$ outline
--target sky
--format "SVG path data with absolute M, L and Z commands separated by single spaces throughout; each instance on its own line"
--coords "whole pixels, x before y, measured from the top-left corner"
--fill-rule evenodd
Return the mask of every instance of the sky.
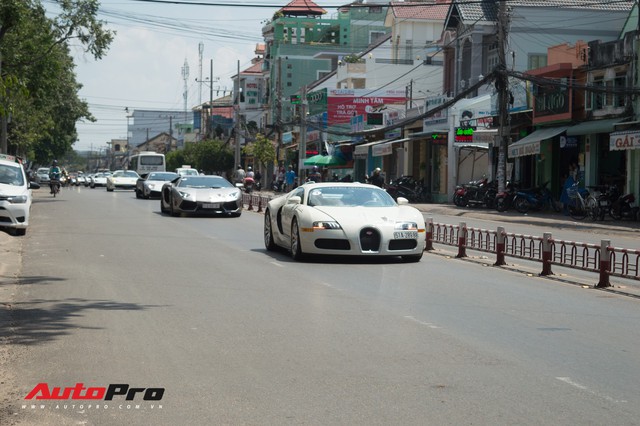
M 70 45 L 76 66 L 77 81 L 83 86 L 79 93 L 80 98 L 86 100 L 97 123 L 81 122 L 77 124 L 78 140 L 74 145 L 75 150 L 105 150 L 110 139 L 126 139 L 127 113 L 137 109 L 168 110 L 184 110 L 185 81 L 183 77 L 185 59 L 189 69 L 187 85 L 187 110 L 209 99 L 210 64 L 213 59 L 214 99 L 233 88 L 231 77 L 237 73 L 238 60 L 242 70 L 250 66 L 256 45 L 263 42 L 261 30 L 265 21 L 270 19 L 279 8 L 287 4 L 291 0 L 159 0 L 166 3 L 159 3 L 146 0 L 101 0 L 99 17 L 116 34 L 107 54 L 98 61 L 89 54 L 84 53 L 79 45 Z M 337 12 L 337 7 L 349 1 L 320 1 L 316 4 L 326 8 L 329 16 Z M 57 9 L 54 0 L 41 0 L 52 18 Z M 203 43 L 202 66 L 200 68 L 199 43 Z M 204 83 L 199 83 L 201 72 Z

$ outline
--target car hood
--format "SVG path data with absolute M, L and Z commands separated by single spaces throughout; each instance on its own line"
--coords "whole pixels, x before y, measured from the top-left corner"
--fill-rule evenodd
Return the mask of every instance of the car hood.
M 20 186 L 4 184 L 0 183 L 0 197 L 4 198 L 9 197 L 21 195 L 25 195 L 30 191 L 24 186 Z
M 407 206 L 375 207 L 345 207 L 323 206 L 316 206 L 316 210 L 328 216 L 339 223 L 345 229 L 359 229 L 365 226 L 377 226 L 394 225 L 395 222 L 404 220 L 417 222 L 418 226 L 422 227 L 424 223 L 421 213 L 413 207 Z

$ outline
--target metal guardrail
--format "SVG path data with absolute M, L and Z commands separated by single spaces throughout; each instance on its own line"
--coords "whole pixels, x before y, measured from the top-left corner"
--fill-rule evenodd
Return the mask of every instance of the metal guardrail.
M 599 281 L 594 287 L 610 287 L 610 276 L 640 281 L 640 250 L 612 247 L 610 240 L 602 240 L 600 245 L 554 239 L 551 233 L 544 233 L 542 237 L 506 232 L 504 227 L 498 227 L 496 231 L 469 227 L 463 221 L 456 225 L 440 223 L 434 223 L 432 219 L 426 219 L 426 251 L 432 251 L 434 243 L 457 247 L 457 258 L 467 257 L 466 249 L 495 254 L 496 258 L 494 265 L 499 266 L 506 265 L 506 256 L 542 263 L 541 276 L 552 275 L 552 265 L 582 270 L 599 274 Z M 243 193 L 243 202 L 248 210 L 262 212 L 272 197 L 254 193 Z
M 611 286 L 609 278 L 611 276 L 640 281 L 640 250 L 612 247 L 610 240 L 602 240 L 600 245 L 554 239 L 551 233 L 544 233 L 542 237 L 505 232 L 504 227 L 498 227 L 496 231 L 467 227 L 463 221 L 457 225 L 434 223 L 432 219 L 426 219 L 427 239 L 426 250 L 433 250 L 433 243 L 457 247 L 457 258 L 467 257 L 466 249 L 496 254 L 495 266 L 504 266 L 506 256 L 542 263 L 541 276 L 552 275 L 552 265 L 578 269 L 599 274 L 599 282 L 594 286 L 601 288 Z

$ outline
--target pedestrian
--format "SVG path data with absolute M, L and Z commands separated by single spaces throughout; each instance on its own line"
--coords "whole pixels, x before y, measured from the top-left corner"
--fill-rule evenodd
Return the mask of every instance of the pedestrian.
M 294 189 L 295 185 L 296 174 L 291 165 L 288 170 L 285 174 L 285 192 Z

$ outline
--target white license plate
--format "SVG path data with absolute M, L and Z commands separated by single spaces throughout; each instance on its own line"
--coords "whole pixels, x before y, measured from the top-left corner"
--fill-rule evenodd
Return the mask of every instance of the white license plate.
M 418 232 L 416 231 L 395 231 L 394 234 L 394 239 L 417 239 L 418 237 Z
M 220 204 L 218 203 L 204 203 L 203 206 L 204 209 L 216 209 L 220 208 Z

